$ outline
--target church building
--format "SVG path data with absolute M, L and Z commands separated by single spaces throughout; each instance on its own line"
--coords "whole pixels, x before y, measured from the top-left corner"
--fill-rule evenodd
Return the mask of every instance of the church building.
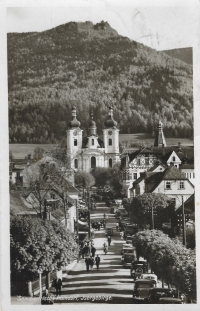
M 105 127 L 103 130 L 103 140 L 98 137 L 96 124 L 94 120 L 92 114 L 89 122 L 88 133 L 87 137 L 83 137 L 83 131 L 81 128 L 81 123 L 77 119 L 76 113 L 76 109 L 77 108 L 73 107 L 72 112 L 72 119 L 69 125 L 69 129 L 67 131 L 67 152 L 70 157 L 71 168 L 75 170 L 81 170 L 87 172 L 97 167 L 108 167 L 112 168 L 115 163 L 120 161 L 119 148 L 119 130 L 117 127 L 117 123 L 113 117 L 113 111 L 112 107 L 109 108 L 109 112 L 107 118 L 104 123 Z

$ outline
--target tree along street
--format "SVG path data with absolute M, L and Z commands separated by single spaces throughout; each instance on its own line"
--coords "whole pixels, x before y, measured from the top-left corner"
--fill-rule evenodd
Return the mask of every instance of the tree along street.
M 91 221 L 96 221 L 104 219 L 104 213 L 108 215 L 107 226 L 113 225 L 114 228 L 111 244 L 106 255 L 104 254 L 103 247 L 105 241 L 108 245 L 105 229 L 95 230 L 95 237 L 93 240 L 96 251 L 95 257 L 98 254 L 101 260 L 98 272 L 95 263 L 92 272 L 91 268 L 89 272 L 86 271 L 85 259 L 81 259 L 63 280 L 61 296 L 56 298 L 55 303 L 75 303 L 79 302 L 114 303 L 124 303 L 128 304 L 132 303 L 133 280 L 130 276 L 130 269 L 124 269 L 121 263 L 121 255 L 122 245 L 126 242 L 121 239 L 120 232 L 116 230 L 116 225 L 117 221 L 113 214 L 110 214 L 110 209 L 104 205 L 106 203 L 97 203 L 97 208 L 91 212 Z M 55 290 L 53 289 L 49 292 L 55 296 Z M 161 287 L 161 284 L 157 285 Z

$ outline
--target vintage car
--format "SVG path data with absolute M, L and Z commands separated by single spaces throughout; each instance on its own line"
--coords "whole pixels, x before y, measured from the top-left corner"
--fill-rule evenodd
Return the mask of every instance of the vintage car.
M 122 263 L 124 263 L 125 254 L 135 254 L 134 259 L 136 256 L 135 248 L 132 246 L 133 247 L 123 248 L 123 253 L 121 259 Z
M 127 224 L 127 225 L 124 232 L 124 238 L 126 239 L 127 236 L 131 236 L 137 233 L 138 231 L 138 225 L 136 224 Z
M 137 280 L 138 279 L 142 279 L 155 280 L 157 284 L 158 280 L 157 275 L 156 275 L 152 273 L 141 273 L 143 274 L 138 274 L 135 279 Z
M 154 288 L 150 290 L 148 300 L 149 304 L 158 304 L 160 303 L 160 299 L 163 298 L 174 298 L 175 296 L 175 290 L 166 288 Z
M 106 225 L 106 235 L 109 236 L 113 235 L 113 225 Z
M 135 250 L 131 253 L 124 253 L 123 266 L 124 268 L 129 267 L 132 265 L 132 261 L 135 261 L 137 257 L 136 254 Z
M 148 273 L 148 265 L 146 260 L 142 260 L 138 261 L 136 260 L 132 262 L 130 270 L 130 276 L 134 278 L 135 281 L 137 279 L 139 275 L 146 273 Z
M 183 301 L 182 300 L 177 298 L 166 297 L 164 298 L 160 298 L 159 300 L 159 304 L 183 304 Z
M 150 290 L 155 287 L 156 287 L 157 283 L 155 280 L 141 279 L 139 279 L 135 281 L 135 283 L 133 291 L 133 303 L 138 303 L 138 299 L 140 302 L 143 301 L 143 303 L 148 303 L 148 299 Z
M 126 244 L 123 244 L 123 249 L 122 247 L 121 254 L 123 255 L 125 250 L 128 249 L 133 248 L 133 245 L 128 243 L 124 243 Z

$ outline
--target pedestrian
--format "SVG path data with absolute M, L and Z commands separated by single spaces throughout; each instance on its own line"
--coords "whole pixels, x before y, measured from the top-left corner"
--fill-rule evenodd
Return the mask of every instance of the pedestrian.
M 90 258 L 90 264 L 91 270 L 93 270 L 94 260 L 94 259 L 91 255 Z
M 89 272 L 90 260 L 89 256 L 88 258 L 87 256 L 85 260 L 86 265 L 86 269 L 88 273 Z
M 106 216 L 104 212 L 104 220 Z
M 118 232 L 119 228 L 119 223 L 117 223 L 116 225 L 116 229 Z
M 112 237 L 108 236 L 108 246 L 110 246 L 111 242 L 111 238 Z
M 54 281 L 54 286 L 56 290 L 56 295 L 61 295 L 62 281 L 61 279 L 57 277 Z
M 95 259 L 97 270 L 99 270 L 100 259 L 101 258 L 97 255 Z
M 93 246 L 91 250 L 92 256 L 93 257 L 95 257 L 96 248 Z
M 100 230 L 101 225 L 99 221 L 98 224 L 98 230 Z

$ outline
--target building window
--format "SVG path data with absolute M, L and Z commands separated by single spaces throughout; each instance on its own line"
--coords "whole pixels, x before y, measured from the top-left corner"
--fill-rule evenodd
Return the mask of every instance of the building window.
M 191 178 L 191 172 L 190 174 L 190 180 Z
M 147 157 L 145 160 L 145 164 L 148 165 L 149 165 L 149 159 Z
M 137 159 L 137 165 L 140 165 L 141 162 L 140 159 Z
M 109 159 L 109 167 L 112 168 L 112 159 Z
M 20 172 L 16 172 L 16 177 L 19 178 L 20 176 Z
M 160 171 L 162 171 L 163 170 L 161 166 Z
M 185 189 L 184 185 L 184 181 L 180 181 L 179 185 L 179 189 Z
M 96 168 L 96 158 L 95 157 L 91 157 L 91 168 Z
M 74 166 L 76 170 L 78 167 L 78 160 L 76 158 L 74 161 Z
M 193 173 L 193 178 L 195 178 L 195 173 Z
M 136 180 L 137 178 L 137 173 L 133 173 L 133 179 Z
M 165 189 L 171 189 L 171 182 L 169 181 L 167 181 L 165 185 Z
M 77 146 L 77 139 L 74 139 L 74 146 Z
M 112 139 L 109 139 L 109 146 L 112 146 Z
M 173 162 L 177 161 L 176 160 L 175 156 L 173 156 L 172 159 Z
M 92 145 L 94 145 L 94 139 L 92 139 Z

